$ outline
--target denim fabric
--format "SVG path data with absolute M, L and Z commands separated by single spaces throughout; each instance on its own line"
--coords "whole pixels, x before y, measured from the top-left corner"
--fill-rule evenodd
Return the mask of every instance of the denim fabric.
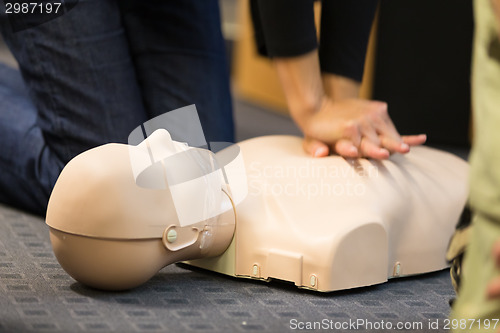
M 62 168 L 71 158 L 88 149 L 109 142 L 126 142 L 130 132 L 148 119 L 185 105 L 196 104 L 207 141 L 233 141 L 233 124 L 227 63 L 220 27 L 218 0 L 173 0 L 151 1 L 138 0 L 134 1 L 79 1 L 75 7 L 63 15 L 35 27 L 15 32 L 2 7 L 0 13 L 0 26 L 3 37 L 18 61 L 25 86 L 17 72 L 4 66 L 0 68 L 0 201 L 44 215 L 51 190 Z

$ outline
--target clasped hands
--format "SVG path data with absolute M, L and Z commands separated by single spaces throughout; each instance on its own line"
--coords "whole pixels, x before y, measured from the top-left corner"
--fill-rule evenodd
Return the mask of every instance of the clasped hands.
M 305 134 L 304 149 L 311 155 L 317 157 L 327 156 L 331 152 L 350 158 L 365 157 L 377 159 L 387 159 L 391 153 L 408 153 L 411 146 L 422 144 L 426 141 L 426 135 L 400 136 L 389 116 L 387 104 L 383 102 L 359 99 L 360 83 L 352 79 L 340 75 L 321 72 L 317 49 L 301 56 L 286 58 L 275 58 L 273 62 L 285 94 L 292 118 Z
M 383 102 L 358 99 L 347 99 L 334 101 L 326 95 L 321 101 L 318 110 L 305 116 L 301 124 L 305 137 L 303 145 L 305 151 L 315 157 L 325 157 L 331 152 L 349 158 L 367 157 L 377 159 L 386 159 L 393 153 L 406 153 L 410 151 L 410 146 L 423 144 L 426 140 L 426 134 L 401 136 L 398 132 L 389 116 L 387 104 Z

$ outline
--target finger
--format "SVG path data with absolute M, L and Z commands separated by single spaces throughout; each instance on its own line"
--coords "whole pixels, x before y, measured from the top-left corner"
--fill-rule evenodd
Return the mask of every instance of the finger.
M 370 116 L 372 125 L 377 131 L 380 134 L 395 142 L 402 142 L 402 139 L 396 128 L 393 123 L 389 115 L 386 103 L 382 102 L 378 102 L 376 105 L 377 107 L 373 109 Z
M 384 122 L 387 127 L 388 131 L 389 131 L 395 135 L 393 138 L 394 139 L 400 138 L 401 137 L 394 124 L 391 118 L 390 117 L 386 103 L 383 104 L 385 104 L 385 108 L 383 112 L 381 112 L 381 118 Z
M 389 150 L 392 153 L 403 153 L 401 154 L 408 153 L 410 150 L 410 146 L 406 143 L 404 143 L 401 139 L 400 141 L 396 140 L 383 136 L 380 137 L 381 147 L 387 148 L 385 149 Z
M 498 268 L 500 268 L 500 241 L 497 241 L 493 246 L 492 250 L 492 254 L 497 267 Z
M 377 159 L 385 159 L 389 158 L 390 154 L 388 150 L 377 145 L 376 145 L 372 142 L 366 138 L 363 138 L 361 143 L 360 150 L 362 156 Z
M 402 138 L 404 143 L 408 144 L 409 146 L 413 146 L 420 145 L 426 142 L 427 137 L 426 134 L 421 134 L 419 135 L 403 136 Z
M 344 124 L 343 129 L 342 138 L 343 138 L 352 142 L 355 147 L 359 147 L 361 144 L 362 135 L 361 134 L 361 129 L 359 123 L 354 121 L 349 121 Z
M 488 299 L 499 298 L 500 296 L 500 277 L 496 277 L 498 278 L 495 278 L 488 284 L 486 293 Z
M 323 157 L 328 156 L 329 152 L 329 146 L 324 143 L 318 140 L 312 138 L 306 137 L 303 141 L 303 149 L 310 155 L 314 157 Z
M 375 128 L 371 122 L 366 122 L 366 121 L 362 123 L 361 128 L 361 132 L 363 137 L 361 141 L 367 140 L 374 144 L 375 145 L 380 147 L 381 143 L 378 135 Z
M 339 155 L 350 158 L 355 158 L 359 157 L 359 153 L 358 148 L 354 145 L 352 141 L 344 139 L 342 139 L 337 141 L 334 145 L 334 151 Z

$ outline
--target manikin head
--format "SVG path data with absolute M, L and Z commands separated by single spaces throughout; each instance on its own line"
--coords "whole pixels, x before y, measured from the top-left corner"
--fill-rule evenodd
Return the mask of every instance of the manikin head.
M 218 255 L 224 252 L 232 240 L 235 224 L 235 212 L 225 172 L 219 166 L 221 159 L 209 150 L 189 147 L 185 144 L 173 141 L 167 131 L 159 129 L 138 145 L 107 144 L 82 153 L 69 162 L 62 172 L 53 190 L 48 207 L 46 221 L 50 228 L 50 236 L 54 252 L 61 266 L 74 278 L 84 284 L 101 289 L 116 290 L 133 288 L 145 282 L 166 265 L 178 261 Z M 227 158 L 222 151 L 222 161 Z

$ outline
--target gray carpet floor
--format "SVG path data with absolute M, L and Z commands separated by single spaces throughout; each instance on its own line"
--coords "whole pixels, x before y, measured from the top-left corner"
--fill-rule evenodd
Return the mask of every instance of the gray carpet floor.
M 75 281 L 62 270 L 52 252 L 47 228 L 43 219 L 0 205 L 0 332 L 203 332 L 290 332 L 295 323 L 328 320 L 332 323 L 355 322 L 361 319 L 375 324 L 391 322 L 394 326 L 399 322 L 408 325 L 423 325 L 411 331 L 443 331 L 444 321 L 449 312 L 448 301 L 454 294 L 446 271 L 393 280 L 380 285 L 324 294 L 301 290 L 282 282 L 269 283 L 232 278 L 187 266 L 172 265 L 164 269 L 143 286 L 133 290 L 122 292 L 107 292 L 90 289 Z M 438 319 L 440 330 L 429 330 L 427 326 Z M 375 331 L 364 326 L 358 326 L 359 331 Z

